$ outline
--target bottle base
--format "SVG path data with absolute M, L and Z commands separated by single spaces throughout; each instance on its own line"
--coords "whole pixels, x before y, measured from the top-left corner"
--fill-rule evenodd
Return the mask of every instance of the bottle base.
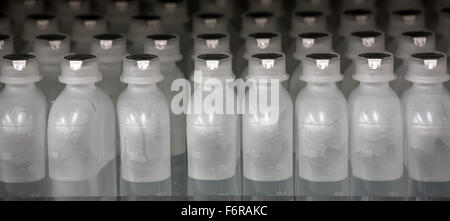
M 293 178 L 287 179 L 288 180 L 276 181 L 265 182 L 259 181 L 254 181 L 243 177 L 243 197 L 251 199 L 249 200 L 254 200 L 258 201 L 266 199 L 277 200 L 285 200 L 293 196 L 294 190 L 294 185 Z

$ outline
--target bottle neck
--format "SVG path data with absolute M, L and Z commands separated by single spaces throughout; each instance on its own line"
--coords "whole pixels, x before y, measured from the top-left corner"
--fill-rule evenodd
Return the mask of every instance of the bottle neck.
M 389 82 L 375 82 L 377 83 L 371 82 L 360 82 L 359 86 L 361 87 L 368 88 L 388 88 L 390 87 Z
M 12 90 L 27 90 L 34 89 L 36 88 L 35 83 L 30 83 L 26 84 L 5 84 L 5 89 Z
M 157 84 L 156 83 L 153 83 L 149 84 L 128 84 L 127 89 L 134 91 L 151 91 L 158 90 Z
M 412 86 L 414 89 L 434 91 L 437 90 L 446 90 L 443 83 L 423 84 L 425 83 L 413 83 L 413 86 Z
M 307 87 L 315 89 L 333 89 L 337 88 L 336 83 L 334 82 L 324 82 L 320 83 L 312 82 L 307 82 Z
M 96 87 L 95 83 L 88 83 L 86 84 L 67 84 L 65 88 L 68 90 L 73 91 L 86 91 L 95 89 Z

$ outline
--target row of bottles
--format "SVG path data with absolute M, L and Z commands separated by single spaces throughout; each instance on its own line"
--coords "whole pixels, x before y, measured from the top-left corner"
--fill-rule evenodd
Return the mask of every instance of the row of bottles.
M 164 94 L 161 58 L 151 54 L 133 54 L 125 57 L 120 80 L 128 85 L 120 94 L 116 104 L 119 141 L 116 147 L 116 120 L 114 104 L 108 95 L 96 83 L 103 81 L 98 58 L 93 55 L 67 55 L 62 62 L 59 80 L 65 87 L 52 104 L 49 111 L 45 96 L 36 85 L 42 78 L 36 56 L 29 54 L 7 54 L 2 59 L 0 81 L 6 85 L 0 96 L 2 126 L 1 131 L 1 178 L 4 197 L 41 196 L 38 190 L 47 189 L 50 196 L 114 196 L 120 194 L 126 196 L 172 196 L 172 183 L 181 188 L 187 184 L 172 182 L 172 176 L 177 175 L 178 181 L 183 182 L 180 171 L 171 171 L 172 160 L 183 171 L 184 153 L 172 144 L 180 142 L 175 128 L 186 126 L 188 190 L 190 196 L 279 196 L 345 196 L 351 194 L 366 196 L 420 196 L 447 197 L 450 191 L 448 124 L 448 116 L 450 109 L 450 94 L 442 84 L 448 80 L 446 55 L 438 52 L 416 53 L 410 57 L 409 68 L 404 78 L 414 84 L 403 93 L 401 100 L 388 83 L 396 79 L 393 69 L 393 54 L 385 53 L 360 53 L 352 77 L 361 83 L 351 92 L 348 102 L 336 84 L 344 79 L 340 71 L 340 56 L 335 53 L 318 53 L 306 55 L 303 62 L 303 71 L 299 78 L 307 84 L 299 93 L 294 104 L 282 83 L 290 79 L 286 72 L 285 55 L 280 53 L 262 53 L 251 55 L 249 65 L 249 84 L 244 101 L 238 99 L 233 83 L 232 58 L 231 54 L 202 54 L 195 57 L 194 87 L 191 91 L 188 80 L 179 85 L 189 88 L 182 96 L 193 96 L 187 102 L 186 122 L 171 117 L 184 114 L 170 112 L 168 96 Z M 197 111 L 197 102 L 205 102 L 218 94 L 226 98 L 225 104 L 218 104 L 220 97 L 210 106 Z M 244 110 L 258 109 L 239 113 L 232 109 L 239 102 Z M 277 109 L 259 110 L 262 105 L 271 105 Z M 116 168 L 120 171 L 120 178 L 116 178 Z
M 63 196 L 241 196 L 423 196 L 444 197 L 450 195 L 448 124 L 449 104 L 447 78 L 447 53 L 450 36 L 446 31 L 450 20 L 449 1 L 424 2 L 417 0 L 376 1 L 372 0 L 340 1 L 314 0 L 283 1 L 279 0 L 250 0 L 247 8 L 232 0 L 175 1 L 171 0 L 56 1 L 52 6 L 51 1 L 25 0 L 9 2 L 4 15 L 0 15 L 0 55 L 2 59 L 0 81 L 6 85 L 0 94 L 1 123 L 0 144 L 0 197 Z M 227 105 L 206 108 L 227 113 L 203 112 L 187 114 L 173 108 L 174 100 L 181 99 L 176 89 L 189 91 L 178 104 L 187 112 L 216 95 L 216 87 L 226 99 L 234 96 L 232 109 L 257 107 L 276 103 L 277 111 L 275 124 L 270 112 L 256 113 L 228 113 Z M 230 79 L 242 79 L 252 83 L 244 90 L 236 90 Z M 246 102 L 240 103 L 239 94 L 243 94 Z M 256 103 L 252 103 L 252 94 L 257 96 Z M 195 12 L 191 18 L 187 11 Z

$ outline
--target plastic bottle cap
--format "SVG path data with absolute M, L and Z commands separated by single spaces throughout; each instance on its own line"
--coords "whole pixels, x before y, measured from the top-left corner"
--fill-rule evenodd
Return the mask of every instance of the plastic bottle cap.
M 340 72 L 340 56 L 335 53 L 318 53 L 306 55 L 303 61 L 303 71 L 300 77 L 301 80 L 308 82 L 322 83 L 337 82 L 343 80 L 343 76 Z
M 36 82 L 41 80 L 42 76 L 39 72 L 39 67 L 38 60 L 36 56 L 31 54 L 11 54 L 3 56 L 1 63 L 1 69 L 0 82 L 7 84 L 27 84 Z
M 164 33 L 164 29 L 161 23 L 161 16 L 157 15 L 143 14 L 139 15 L 137 15 L 132 17 L 129 28 L 128 35 L 127 34 L 128 39 L 132 42 L 138 42 L 143 44 L 145 40 L 145 36 L 147 36 L 153 34 L 160 34 Z
M 23 39 L 27 41 L 31 41 L 33 40 L 35 36 L 45 34 L 58 33 L 59 30 L 57 21 L 55 20 L 55 16 L 48 14 L 33 14 L 28 16 L 24 24 Z
M 81 54 L 75 54 L 71 55 L 65 56 L 63 61 L 61 65 L 62 70 L 62 74 L 59 78 L 59 81 L 66 84 L 86 84 L 98 82 L 102 80 L 102 74 L 100 73 L 99 66 L 97 59 L 95 55 Z
M 230 41 L 229 36 L 228 34 L 218 33 L 212 33 L 208 34 L 200 34 L 196 36 L 195 35 L 194 44 L 194 53 L 192 58 L 193 58 L 197 55 L 201 54 L 216 53 L 230 53 Z
M 273 13 L 265 11 L 251 11 L 253 12 L 248 12 L 243 14 L 242 23 L 241 36 L 242 38 L 246 38 L 249 33 L 264 32 L 275 32 L 278 30 L 277 25 L 276 19 Z
M 49 34 L 47 35 L 40 35 L 35 38 L 33 46 L 33 50 L 39 59 L 39 63 L 54 64 L 58 64 L 62 61 L 64 56 L 70 53 L 70 40 L 68 36 L 64 34 Z
M 402 33 L 402 34 L 398 41 L 398 49 L 396 53 L 396 56 L 403 59 L 408 59 L 411 54 L 425 52 L 434 51 L 436 46 L 435 34 L 431 31 L 423 30 L 418 31 L 411 31 Z
M 0 56 L 3 57 L 4 55 L 13 53 L 14 49 L 14 46 L 13 39 L 11 36 L 11 35 L 4 34 L 0 34 Z
M 450 78 L 447 72 L 447 55 L 440 52 L 430 52 L 426 53 L 417 53 L 410 56 L 409 63 L 408 71 L 405 77 L 407 80 L 416 83 L 422 83 L 426 84 L 441 83 L 448 81 Z
M 251 55 L 260 53 L 277 52 L 281 52 L 282 50 L 282 43 L 281 34 L 277 33 L 269 32 L 260 32 L 258 33 L 253 33 L 248 35 L 245 41 L 245 46 L 246 52 L 245 50 L 244 57 L 245 59 L 249 59 Z
M 84 15 L 79 15 L 75 17 L 75 20 L 73 24 L 71 37 L 74 41 L 79 42 L 90 42 L 92 37 L 95 35 L 107 32 L 107 27 L 106 22 L 102 16 L 94 14 L 82 14 Z
M 355 62 L 356 69 L 353 75 L 353 79 L 362 82 L 376 83 L 379 82 L 387 82 L 392 81 L 396 79 L 396 75 L 394 73 L 394 58 L 392 54 L 386 52 L 384 53 L 364 53 L 359 55 Z
M 297 11 L 293 13 L 292 14 L 292 25 L 293 23 L 290 33 L 290 37 L 295 38 L 299 34 L 303 33 L 316 32 L 326 32 L 327 27 L 326 18 L 324 13 L 320 11 Z
M 126 39 L 123 35 L 119 34 L 100 34 L 94 36 L 91 42 L 91 53 L 97 57 L 99 63 L 115 63 L 122 62 L 123 58 L 127 53 Z
M 215 13 L 201 12 L 203 13 L 198 13 L 194 15 L 193 22 L 193 36 L 198 35 L 196 34 L 213 33 L 226 33 L 228 32 L 227 27 L 227 20 L 224 14 L 219 13 Z
M 248 79 L 278 79 L 281 81 L 285 81 L 289 79 L 289 75 L 286 72 L 286 58 L 284 54 L 280 53 L 263 53 L 259 54 L 253 54 L 249 60 L 249 72 Z
M 361 30 L 370 30 L 375 29 L 375 20 L 374 15 L 372 11 L 367 9 L 352 9 L 354 10 L 350 10 L 344 11 L 342 15 L 340 20 L 340 24 L 338 32 L 340 36 L 348 36 L 353 32 Z
M 327 53 L 333 51 L 332 46 L 332 37 L 330 33 L 322 32 L 324 33 L 318 32 L 311 32 L 307 33 L 299 34 L 296 40 L 296 51 L 294 54 L 294 58 L 298 60 L 303 60 L 305 55 L 309 54 L 318 53 Z
M 180 52 L 180 47 L 179 36 L 175 34 L 154 34 L 147 36 L 145 46 L 145 53 L 149 54 L 153 54 L 157 55 L 162 63 L 167 62 L 173 62 L 182 60 L 184 58 Z
M 353 59 L 359 55 L 357 54 L 367 53 L 371 52 L 372 53 L 377 52 L 381 53 L 385 51 L 385 37 L 383 31 L 373 30 L 368 30 L 366 31 L 359 31 L 351 33 L 348 39 L 348 48 L 346 53 L 346 57 Z
M 121 77 L 121 81 L 128 84 L 150 84 L 159 82 L 163 80 L 163 76 L 161 75 L 160 68 L 159 58 L 157 55 L 149 54 L 135 54 L 131 55 L 127 55 L 123 62 L 123 73 Z
M 402 32 L 417 30 L 421 30 L 425 28 L 425 20 L 423 15 L 423 11 L 418 9 L 405 9 L 403 10 L 399 10 L 393 11 L 391 16 L 390 19 L 388 31 L 388 35 L 393 37 L 400 36 Z
M 154 6 L 154 10 L 153 11 L 157 12 L 161 15 L 163 23 L 175 24 L 173 23 L 183 24 L 189 21 L 189 17 L 187 13 L 187 10 L 186 1 L 176 0 L 158 0 Z
M 234 75 L 232 71 L 232 55 L 223 53 L 221 54 L 202 54 L 195 57 L 194 64 L 194 81 L 197 81 L 196 74 L 201 74 L 203 81 L 210 79 L 216 79 L 222 81 L 229 79 L 234 79 Z

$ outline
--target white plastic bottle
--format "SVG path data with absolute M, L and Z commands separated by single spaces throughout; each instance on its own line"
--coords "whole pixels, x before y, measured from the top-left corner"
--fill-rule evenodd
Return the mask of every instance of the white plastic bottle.
M 307 82 L 307 86 L 301 91 L 297 97 L 295 106 L 297 130 L 297 168 L 296 195 L 301 196 L 345 196 L 348 192 L 348 168 L 349 160 L 348 135 L 349 125 L 346 99 L 336 86 L 336 82 L 340 81 L 344 78 L 340 73 L 340 62 L 339 55 L 334 53 L 326 53 L 322 54 L 310 54 L 306 56 L 303 62 L 303 74 L 300 79 Z
M 450 23 L 450 4 L 449 7 L 447 7 L 440 9 L 438 14 L 437 21 L 436 29 L 437 46 L 437 50 L 444 52 L 447 52 L 450 46 L 450 31 L 449 29 L 445 27 L 449 27 Z
M 347 50 L 349 46 L 348 38 L 352 35 L 350 34 L 357 31 L 363 31 L 372 30 L 376 29 L 376 21 L 374 12 L 371 10 L 362 8 L 364 9 L 357 9 L 347 10 L 342 12 L 340 18 L 340 24 L 338 30 L 337 29 L 338 38 L 334 39 L 336 40 L 335 44 L 336 50 L 339 54 L 343 55 Z
M 102 79 L 97 58 L 93 55 L 85 55 L 76 54 L 66 56 L 61 64 L 62 72 L 59 81 L 67 85 L 51 107 L 48 122 L 48 143 L 49 175 L 52 181 L 51 190 L 51 195 L 57 197 L 109 197 L 117 195 L 116 173 L 115 117 L 114 106 L 109 96 L 94 84 Z
M 224 99 L 234 99 L 236 102 L 234 89 L 225 81 L 230 80 L 234 80 L 234 76 L 232 72 L 232 61 L 231 55 L 225 54 L 203 54 L 196 57 L 195 64 L 196 75 L 194 75 L 194 91 L 188 105 L 187 123 L 187 144 L 188 166 L 188 196 L 240 196 L 241 192 L 240 162 L 239 155 L 240 150 L 239 146 L 240 136 L 238 129 L 239 116 L 234 112 L 228 113 L 224 110 L 231 105 L 236 105 L 232 102 L 225 102 Z M 219 93 L 222 89 L 222 96 L 217 97 L 217 102 L 214 106 L 210 99 L 212 93 Z M 204 102 L 209 102 L 206 108 L 202 108 Z M 218 112 L 222 110 L 223 113 Z
M 45 197 L 47 188 L 45 159 L 46 145 L 46 132 L 47 102 L 44 95 L 34 84 L 43 78 L 40 73 L 36 56 L 29 54 L 10 54 L 4 56 L 0 62 L 1 67 L 0 82 L 6 84 L 0 95 L 0 164 L 0 190 L 3 186 L 4 191 L 0 191 L 0 198 L 37 197 Z
M 402 178 L 404 169 L 403 158 L 403 126 L 402 109 L 399 97 L 390 86 L 389 82 L 395 80 L 396 76 L 393 71 L 394 61 L 393 55 L 389 53 L 362 53 L 355 60 L 355 71 L 353 75 L 354 79 L 360 82 L 359 86 L 351 93 L 348 101 L 350 121 L 350 147 L 352 171 L 353 178 L 352 183 L 352 195 L 358 196 L 379 197 L 399 197 L 405 194 L 406 184 Z
M 2 33 L 1 35 L 0 33 L 0 46 L 1 44 L 0 51 L 0 58 L 1 58 L 5 55 L 14 53 L 14 40 L 12 36 L 11 35 Z M 4 85 L 2 84 L 0 84 L 0 90 L 3 89 Z
M 7 5 L 8 6 L 7 11 L 9 16 L 10 16 L 13 23 L 13 33 L 19 37 L 22 33 L 23 29 L 25 20 L 28 15 L 42 13 L 44 10 L 44 1 L 42 0 L 8 0 Z
M 40 73 L 43 75 L 43 80 L 38 83 L 38 85 L 46 97 L 50 107 L 61 92 L 64 88 L 64 85 L 59 82 L 58 78 L 61 74 L 61 63 L 66 55 L 70 53 L 70 40 L 68 36 L 63 34 L 50 34 L 46 35 L 40 35 L 35 38 L 33 46 L 33 50 L 34 54 L 38 57 Z
M 0 13 L 0 33 L 4 34 L 8 34 L 8 35 L 13 33 L 12 27 L 12 23 L 11 18 L 7 15 L 3 13 Z
M 300 34 L 309 33 L 322 33 L 327 32 L 327 22 L 325 12 L 321 11 L 306 11 L 300 10 L 292 13 L 291 18 L 291 26 L 289 34 L 289 41 L 284 44 L 288 47 L 286 52 L 287 66 L 287 73 L 293 73 L 298 64 L 298 62 L 293 55 L 296 51 L 297 47 L 297 39 Z M 298 80 L 298 78 L 295 79 Z
M 108 5 L 107 3 L 105 17 L 109 24 L 109 28 L 112 33 L 126 33 L 128 30 L 129 24 L 131 20 L 132 16 L 136 15 L 139 11 L 139 2 L 136 0 L 109 0 Z
M 91 6 L 90 1 L 84 0 L 67 0 L 65 1 L 53 1 L 55 5 L 56 15 L 57 19 L 59 20 L 59 24 L 61 32 L 68 34 L 70 34 L 72 25 L 74 20 L 77 15 L 85 13 L 90 13 L 91 11 Z
M 190 56 L 191 61 L 187 67 L 190 72 L 188 73 L 189 79 L 193 76 L 194 69 L 194 65 L 195 57 L 201 54 L 216 53 L 224 53 L 231 54 L 230 39 L 229 34 L 223 33 L 210 33 L 206 34 L 199 34 L 195 36 L 194 41 L 193 53 Z M 237 64 L 237 58 L 233 56 L 233 62 Z M 235 71 L 237 67 L 233 66 L 233 74 Z
M 47 14 L 32 14 L 27 17 L 24 24 L 24 28 L 21 40 L 22 40 L 20 47 L 17 50 L 29 53 L 27 52 L 32 52 L 33 48 L 33 42 L 36 36 L 45 34 L 49 34 L 58 33 L 59 27 L 57 21 L 53 15 Z
M 243 39 L 247 38 L 248 35 L 252 33 L 263 32 L 279 32 L 278 22 L 274 14 L 270 12 L 262 11 L 250 11 L 243 14 L 241 19 L 242 23 L 241 24 L 240 37 Z
M 410 179 L 409 188 L 409 195 L 415 197 L 449 197 L 450 195 L 450 127 L 450 93 L 442 84 L 450 79 L 447 70 L 447 56 L 442 53 L 434 52 L 432 53 L 420 53 L 414 54 L 410 57 L 409 68 L 406 78 L 409 81 L 413 82 L 413 85 L 403 93 L 402 98 L 405 120 L 406 134 L 407 167 Z
M 389 22 L 387 26 L 386 37 L 386 50 L 394 52 L 398 49 L 398 41 L 401 36 L 403 32 L 421 30 L 425 29 L 425 20 L 423 11 L 419 9 L 411 8 L 413 9 L 408 9 L 394 10 L 388 9 L 392 12 L 389 16 Z M 396 2 L 394 1 L 388 1 L 391 2 Z
M 308 33 L 299 34 L 296 40 L 296 49 L 293 55 L 297 62 L 295 63 L 297 64 L 293 71 L 289 81 L 289 92 L 291 97 L 294 102 L 298 94 L 306 85 L 306 82 L 300 80 L 303 70 L 303 61 L 306 55 L 314 53 L 328 53 L 333 51 L 332 44 L 332 37 L 330 33 L 322 32 L 306 32 Z
M 248 61 L 253 54 L 262 53 L 282 53 L 282 37 L 280 33 L 268 32 L 255 32 L 257 33 L 252 33 L 247 36 L 245 40 L 245 44 L 243 50 L 237 55 L 243 59 L 238 60 L 239 63 L 235 65 L 237 70 L 240 74 L 239 77 L 245 80 L 248 76 Z
M 398 39 L 398 49 L 395 54 L 397 58 L 398 62 L 395 68 L 395 72 L 398 76 L 396 80 L 392 82 L 392 86 L 399 96 L 408 88 L 411 86 L 411 83 L 404 78 L 408 70 L 409 62 L 409 58 L 412 54 L 417 53 L 427 52 L 434 51 L 436 46 L 435 35 L 432 31 L 422 30 L 420 31 L 416 31 L 404 32 Z
M 127 53 L 127 43 L 126 39 L 123 35 L 119 34 L 100 34 L 94 36 L 91 42 L 91 53 L 97 57 L 99 65 L 100 71 L 102 74 L 102 80 L 98 84 L 99 88 L 100 88 L 109 95 L 113 102 L 116 103 L 119 95 L 125 88 L 126 85 L 119 80 L 123 69 L 123 58 Z
M 179 36 L 172 34 L 157 34 L 147 36 L 147 40 L 145 46 L 145 53 L 157 55 L 160 59 L 161 75 L 165 78 L 160 82 L 158 82 L 158 86 L 170 104 L 173 98 L 178 94 L 176 91 L 172 91 L 172 83 L 177 80 L 185 79 L 185 76 L 176 63 L 181 61 L 183 57 L 180 52 L 180 41 Z M 170 135 L 172 171 L 172 192 L 174 196 L 186 196 L 187 192 L 187 166 L 186 143 L 186 114 L 175 114 L 171 109 L 170 114 L 170 124 L 171 126 Z
M 107 24 L 103 17 L 99 15 L 93 14 L 83 14 L 75 17 L 71 31 L 71 38 L 73 42 L 73 46 L 72 51 L 74 53 L 84 53 L 82 54 L 90 53 L 91 42 L 93 36 L 104 33 L 107 33 Z
M 144 53 L 144 47 L 146 39 L 146 36 L 153 34 L 161 34 L 165 32 L 160 16 L 156 15 L 149 15 L 143 14 L 141 15 L 137 15 L 133 16 L 131 21 L 129 25 L 129 28 L 127 36 L 129 43 L 128 49 L 130 53 L 134 54 L 139 53 Z
M 290 78 L 286 72 L 285 59 L 285 55 L 277 53 L 265 53 L 252 55 L 249 61 L 249 77 L 248 79 L 251 83 L 249 90 L 246 94 L 244 106 L 246 111 L 243 115 L 242 120 L 243 152 L 243 196 L 253 196 L 257 198 L 272 197 L 283 197 L 292 196 L 294 192 L 293 137 L 293 103 L 286 89 L 281 84 L 282 81 L 286 81 Z M 267 105 L 268 109 L 261 108 L 262 105 Z
M 352 77 L 356 70 L 356 62 L 359 58 L 358 59 L 359 54 L 368 53 L 381 53 L 385 51 L 385 37 L 383 32 L 375 30 L 368 30 L 364 31 L 359 31 L 351 33 L 349 37 L 347 37 L 348 46 L 345 55 L 341 60 L 341 66 L 344 73 L 344 80 L 340 84 L 340 88 L 344 95 L 344 96 L 348 97 L 352 91 L 359 84 Z
M 117 112 L 120 130 L 121 156 L 121 175 L 120 196 L 170 196 L 171 194 L 170 123 L 169 105 L 167 99 L 157 86 L 157 82 L 162 81 L 163 77 L 160 73 L 159 59 L 156 55 L 142 54 L 127 55 L 123 62 L 123 73 L 121 77 L 121 81 L 128 84 L 127 88 L 121 93 L 117 105 Z

